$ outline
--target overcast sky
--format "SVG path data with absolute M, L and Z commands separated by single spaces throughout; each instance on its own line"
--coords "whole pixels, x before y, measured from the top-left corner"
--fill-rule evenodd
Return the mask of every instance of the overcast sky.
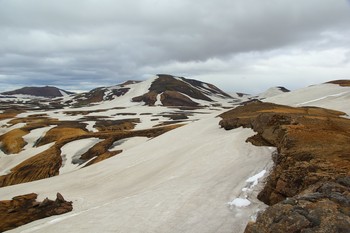
M 53 85 L 69 90 L 89 90 L 98 86 L 114 85 L 129 79 L 144 80 L 158 73 L 165 73 L 192 78 L 212 83 L 225 91 L 234 92 L 259 93 L 271 86 L 283 86 L 292 89 L 336 79 L 350 79 L 350 1 L 342 0 L 153 0 L 0 0 L 0 91 L 9 90 L 25 86 Z

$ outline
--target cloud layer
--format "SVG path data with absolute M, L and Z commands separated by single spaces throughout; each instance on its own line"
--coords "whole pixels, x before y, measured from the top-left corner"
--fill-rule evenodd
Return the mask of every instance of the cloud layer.
M 272 0 L 268 1 L 246 0 L 192 0 L 171 0 L 167 1 L 153 0 L 77 0 L 73 1 L 63 0 L 0 0 L 0 91 L 31 85 L 53 85 L 72 90 L 87 90 L 97 86 L 112 85 L 128 79 L 144 79 L 156 73 L 167 73 L 199 79 L 213 83 L 228 91 L 258 92 L 275 85 L 282 85 L 293 88 L 334 79 L 350 79 L 350 5 L 348 0 L 325 0 L 321 2 L 314 0 L 302 1 Z

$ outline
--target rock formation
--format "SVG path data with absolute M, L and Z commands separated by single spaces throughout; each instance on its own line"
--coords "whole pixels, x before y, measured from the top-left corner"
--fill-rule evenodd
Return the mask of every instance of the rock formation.
M 7 231 L 36 220 L 48 217 L 55 215 L 60 215 L 72 211 L 73 207 L 71 202 L 65 201 L 63 197 L 60 193 L 57 193 L 57 197 L 55 201 L 50 200 L 47 198 L 40 202 L 36 201 L 37 195 L 38 194 L 33 193 L 17 196 L 9 200 L 0 201 L 0 232 Z
M 239 127 L 245 127 L 252 128 L 258 134 L 246 140 L 256 145 L 275 146 L 278 152 L 273 157 L 275 165 L 266 182 L 265 186 L 258 196 L 260 200 L 271 206 L 257 218 L 257 222 L 249 224 L 246 233 L 261 232 L 347 232 L 343 229 L 350 229 L 350 198 L 349 194 L 350 164 L 350 120 L 342 117 L 343 113 L 326 109 L 311 107 L 296 108 L 257 101 L 236 108 L 221 115 L 223 119 L 219 124 L 227 130 Z M 337 225 L 332 228 L 328 225 Z

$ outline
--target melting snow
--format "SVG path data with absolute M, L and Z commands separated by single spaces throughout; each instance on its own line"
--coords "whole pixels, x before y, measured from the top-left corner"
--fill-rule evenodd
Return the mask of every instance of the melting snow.
M 157 95 L 157 101 L 155 103 L 156 106 L 158 106 L 162 105 L 161 98 L 162 93 L 161 93 Z
M 55 125 L 51 125 L 53 126 L 44 127 L 32 130 L 31 130 L 29 134 L 23 136 L 23 138 L 27 143 L 28 144 L 24 147 L 24 151 L 25 150 L 29 148 L 32 148 L 35 144 L 41 137 L 45 136 L 46 132 L 55 127 Z
M 267 170 L 264 170 L 259 173 L 247 179 L 246 182 L 251 183 L 253 184 L 249 187 L 251 188 L 257 185 L 259 180 L 260 179 L 265 175 L 266 171 Z
M 88 139 L 84 139 L 78 140 L 68 143 L 61 148 L 62 164 L 61 169 L 60 167 L 59 173 L 62 174 L 70 172 L 78 168 L 80 164 L 73 164 L 74 161 L 79 159 L 80 156 L 86 152 L 93 146 L 103 140 L 96 138 L 86 138 Z
M 258 184 L 259 179 L 260 179 L 265 175 L 266 171 L 265 169 L 263 170 L 257 174 L 248 178 L 246 181 L 249 185 L 250 186 L 242 188 L 242 191 L 239 196 L 242 196 L 236 198 L 232 201 L 228 203 L 230 206 L 241 207 L 246 207 L 250 205 L 251 203 L 251 201 L 247 199 L 251 194 L 253 192 L 253 188 Z
M 91 132 L 98 132 L 98 131 L 95 127 L 94 129 L 94 125 L 97 123 L 94 121 L 88 121 L 84 122 L 82 122 L 87 124 L 86 129 L 90 131 Z
M 244 198 L 237 198 L 235 199 L 231 202 L 227 203 L 232 206 L 233 205 L 237 207 L 246 207 L 250 205 L 251 203 L 248 199 Z

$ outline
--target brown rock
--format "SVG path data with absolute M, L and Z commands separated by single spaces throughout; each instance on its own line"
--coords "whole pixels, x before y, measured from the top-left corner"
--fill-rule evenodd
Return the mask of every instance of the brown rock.
M 38 194 L 33 193 L 14 197 L 12 200 L 0 201 L 0 232 L 7 231 L 36 220 L 55 215 L 62 214 L 72 211 L 73 207 L 71 202 L 64 201 L 62 196 L 63 201 L 55 202 L 47 198 L 42 202 L 40 203 L 36 201 L 37 195 Z
M 165 91 L 165 92 L 161 94 L 161 101 L 164 106 L 189 106 L 193 107 L 198 106 L 198 103 L 195 102 L 191 100 L 191 99 L 180 93 L 175 91 Z
M 267 204 L 272 206 L 259 216 L 256 223 L 250 223 L 246 229 L 246 233 L 257 232 L 348 232 L 350 228 L 349 209 L 350 198 L 348 189 L 350 185 L 350 120 L 339 116 L 345 113 L 326 109 L 310 107 L 296 108 L 268 103 L 253 102 L 227 112 L 221 115 L 223 119 L 219 124 L 226 129 L 233 129 L 241 126 L 251 128 L 258 133 L 247 140 L 257 145 L 272 145 L 277 147 L 277 153 L 273 155 L 274 167 L 266 182 L 263 190 L 259 193 L 258 198 Z
M 283 232 L 294 233 L 298 232 L 305 233 L 345 233 L 349 232 L 350 226 L 350 188 L 334 182 L 320 182 L 306 190 L 301 194 L 286 200 L 267 208 L 265 212 L 258 215 L 257 221 L 249 223 L 245 229 L 245 233 L 254 233 L 261 232 L 268 233 Z
M 56 195 L 56 202 L 59 202 L 64 203 L 65 201 L 65 200 L 62 195 L 58 192 Z

